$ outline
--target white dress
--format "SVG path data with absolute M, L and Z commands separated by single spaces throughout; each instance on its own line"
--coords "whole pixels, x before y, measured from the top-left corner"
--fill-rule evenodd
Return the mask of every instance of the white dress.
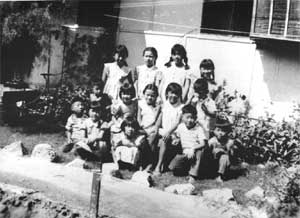
M 145 87 L 149 84 L 153 84 L 153 83 L 157 86 L 159 86 L 162 79 L 162 72 L 155 66 L 149 68 L 145 65 L 140 65 L 142 66 L 137 66 L 135 72 L 135 76 L 137 80 L 137 93 L 139 98 L 142 98 Z
M 124 66 L 121 68 L 118 66 L 116 62 L 112 62 L 114 63 L 106 63 L 104 66 L 103 74 L 104 72 L 107 76 L 106 85 L 105 83 L 104 89 L 104 93 L 108 94 L 112 99 L 118 99 L 119 92 L 119 88 L 121 84 L 120 81 L 121 78 L 124 77 L 128 76 L 130 72 L 130 68 Z
M 158 116 L 158 114 L 160 110 L 160 106 L 156 105 L 156 107 L 150 106 L 148 105 L 144 99 L 140 100 L 138 105 L 139 105 L 141 116 L 142 117 L 140 126 L 149 134 L 155 129 L 153 128 L 148 128 L 155 123 Z
M 171 83 L 178 83 L 182 88 L 186 82 L 187 79 L 190 79 L 191 75 L 189 70 L 186 70 L 184 66 L 180 67 L 177 67 L 173 62 L 170 67 L 165 67 L 163 71 L 162 78 L 162 92 L 160 93 L 163 100 L 165 100 L 165 93 L 167 86 Z

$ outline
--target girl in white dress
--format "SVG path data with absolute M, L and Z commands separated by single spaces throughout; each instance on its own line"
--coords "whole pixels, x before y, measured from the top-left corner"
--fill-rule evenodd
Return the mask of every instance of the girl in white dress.
M 162 79 L 162 74 L 159 70 L 156 65 L 156 61 L 158 56 L 157 51 L 154 47 L 146 47 L 143 52 L 143 56 L 145 64 L 136 67 L 134 72 L 134 76 L 135 84 L 137 92 L 137 96 L 140 100 L 144 95 L 143 94 L 146 85 L 150 84 L 154 84 L 158 87 L 159 87 Z
M 159 119 L 158 119 L 160 115 L 161 111 L 161 106 L 156 102 L 158 95 L 158 89 L 156 85 L 152 84 L 148 84 L 145 88 L 143 94 L 144 92 L 144 98 L 139 101 L 138 108 L 138 121 L 142 129 L 146 132 L 149 145 L 150 145 L 152 155 L 151 159 L 152 165 L 154 161 L 154 155 L 157 147 L 158 139 Z
M 108 94 L 113 100 L 114 100 L 118 99 L 119 89 L 122 83 L 122 80 L 127 77 L 131 75 L 131 71 L 127 64 L 126 60 L 128 56 L 128 51 L 125 45 L 118 45 L 115 50 L 114 54 L 114 58 L 115 62 L 111 63 L 106 63 L 104 66 L 103 74 L 102 75 L 102 79 L 105 84 L 104 89 L 104 93 Z
M 163 71 L 163 76 L 160 94 L 162 98 L 165 102 L 165 94 L 167 86 L 171 83 L 175 83 L 179 84 L 182 88 L 182 100 L 184 103 L 187 99 L 187 97 L 191 81 L 188 62 L 187 54 L 185 49 L 182 45 L 178 44 L 176 44 L 172 47 L 171 52 L 171 56 L 169 61 L 164 65 L 166 66 Z

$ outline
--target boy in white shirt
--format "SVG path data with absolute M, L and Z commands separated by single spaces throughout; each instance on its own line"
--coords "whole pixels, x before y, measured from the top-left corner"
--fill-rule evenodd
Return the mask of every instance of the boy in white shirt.
M 192 183 L 195 179 L 199 177 L 201 167 L 203 164 L 203 158 L 205 151 L 207 147 L 206 138 L 202 127 L 197 124 L 197 111 L 195 107 L 191 105 L 185 105 L 182 109 L 182 122 L 176 129 L 175 133 L 178 138 L 177 145 L 180 142 L 182 150 L 182 154 L 177 155 L 171 162 L 168 169 L 172 170 L 175 175 L 180 173 L 182 171 L 189 170 L 189 182 Z M 176 139 L 173 139 L 173 144 L 176 144 Z

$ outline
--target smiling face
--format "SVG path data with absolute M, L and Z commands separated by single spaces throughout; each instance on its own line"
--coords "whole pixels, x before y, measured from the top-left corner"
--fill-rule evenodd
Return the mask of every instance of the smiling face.
M 224 128 L 216 127 L 214 131 L 214 134 L 216 137 L 220 142 L 224 142 L 227 138 L 228 133 Z
M 135 130 L 133 126 L 129 125 L 127 125 L 126 127 L 125 125 L 124 131 L 125 135 L 130 138 L 132 138 L 135 134 Z
M 132 98 L 133 98 L 131 94 L 126 93 L 122 93 L 121 95 L 121 99 L 124 104 L 127 105 L 131 104 L 132 100 Z
M 143 58 L 144 58 L 144 61 L 147 67 L 149 67 L 149 68 L 155 65 L 155 61 L 156 59 L 152 52 L 150 51 L 145 51 Z
M 170 91 L 167 93 L 167 97 L 170 104 L 173 105 L 179 102 L 180 98 L 181 97 L 177 95 L 177 94 Z
M 182 66 L 183 65 L 182 60 L 183 62 L 183 58 L 182 55 L 178 52 L 176 51 L 175 53 L 171 55 L 172 59 L 174 62 L 176 66 Z
M 183 123 L 185 124 L 188 129 L 190 129 L 194 127 L 196 123 L 196 119 L 197 117 L 191 113 L 184 113 L 182 116 Z
M 156 101 L 157 97 L 157 95 L 153 90 L 149 89 L 147 89 L 146 91 L 145 89 L 145 94 L 144 94 L 146 102 L 148 105 L 154 105 Z

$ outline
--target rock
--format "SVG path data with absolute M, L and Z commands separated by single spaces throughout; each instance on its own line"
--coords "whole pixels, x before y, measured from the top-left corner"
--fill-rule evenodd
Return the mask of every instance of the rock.
M 40 159 L 45 160 L 52 162 L 56 160 L 57 156 L 57 155 L 54 149 L 50 144 L 43 143 L 41 144 L 37 144 L 34 148 L 32 152 L 31 157 Z
M 224 188 L 222 189 L 211 189 L 203 191 L 203 197 L 208 200 L 212 201 L 225 203 L 229 201 L 234 200 L 233 193 L 232 195 L 232 190 L 228 188 Z
M 236 203 L 242 205 L 248 205 L 246 204 L 250 201 L 248 200 L 250 199 L 246 198 L 245 193 L 245 191 L 240 189 L 234 189 L 233 191 L 232 189 L 232 194 Z
M 149 172 L 142 171 L 139 171 L 135 172 L 132 176 L 131 181 L 132 181 L 146 187 L 152 187 L 153 185 L 153 180 L 151 174 L 147 173 Z
M 257 168 L 263 170 L 266 168 L 265 165 L 261 164 L 259 164 L 258 163 Z
M 259 199 L 263 199 L 265 194 L 265 192 L 261 187 L 257 186 L 255 187 L 249 191 L 245 193 L 245 196 L 250 199 L 254 198 Z
M 249 164 L 245 162 L 242 162 L 241 164 L 241 168 L 246 169 L 249 167 Z
M 194 185 L 193 185 L 189 183 L 187 184 L 177 184 L 166 187 L 165 190 L 166 192 L 173 193 L 181 195 L 190 195 L 194 194 L 195 189 Z
M 270 205 L 271 205 L 275 208 L 278 208 L 280 205 L 280 200 L 277 198 L 273 196 L 268 196 L 266 197 L 265 198 L 266 202 Z
M 20 141 L 16 141 L 18 142 L 14 142 L 9 145 L 5 146 L 1 151 L 14 156 L 20 157 L 27 154 L 28 153 L 26 148 L 24 146 L 22 142 Z
M 7 211 L 8 207 L 6 205 L 2 204 L 0 204 L 0 213 L 5 213 Z
M 66 163 L 66 167 L 71 167 L 80 168 L 84 169 L 83 168 L 85 161 L 81 159 L 77 158 L 75 159 L 67 164 Z

